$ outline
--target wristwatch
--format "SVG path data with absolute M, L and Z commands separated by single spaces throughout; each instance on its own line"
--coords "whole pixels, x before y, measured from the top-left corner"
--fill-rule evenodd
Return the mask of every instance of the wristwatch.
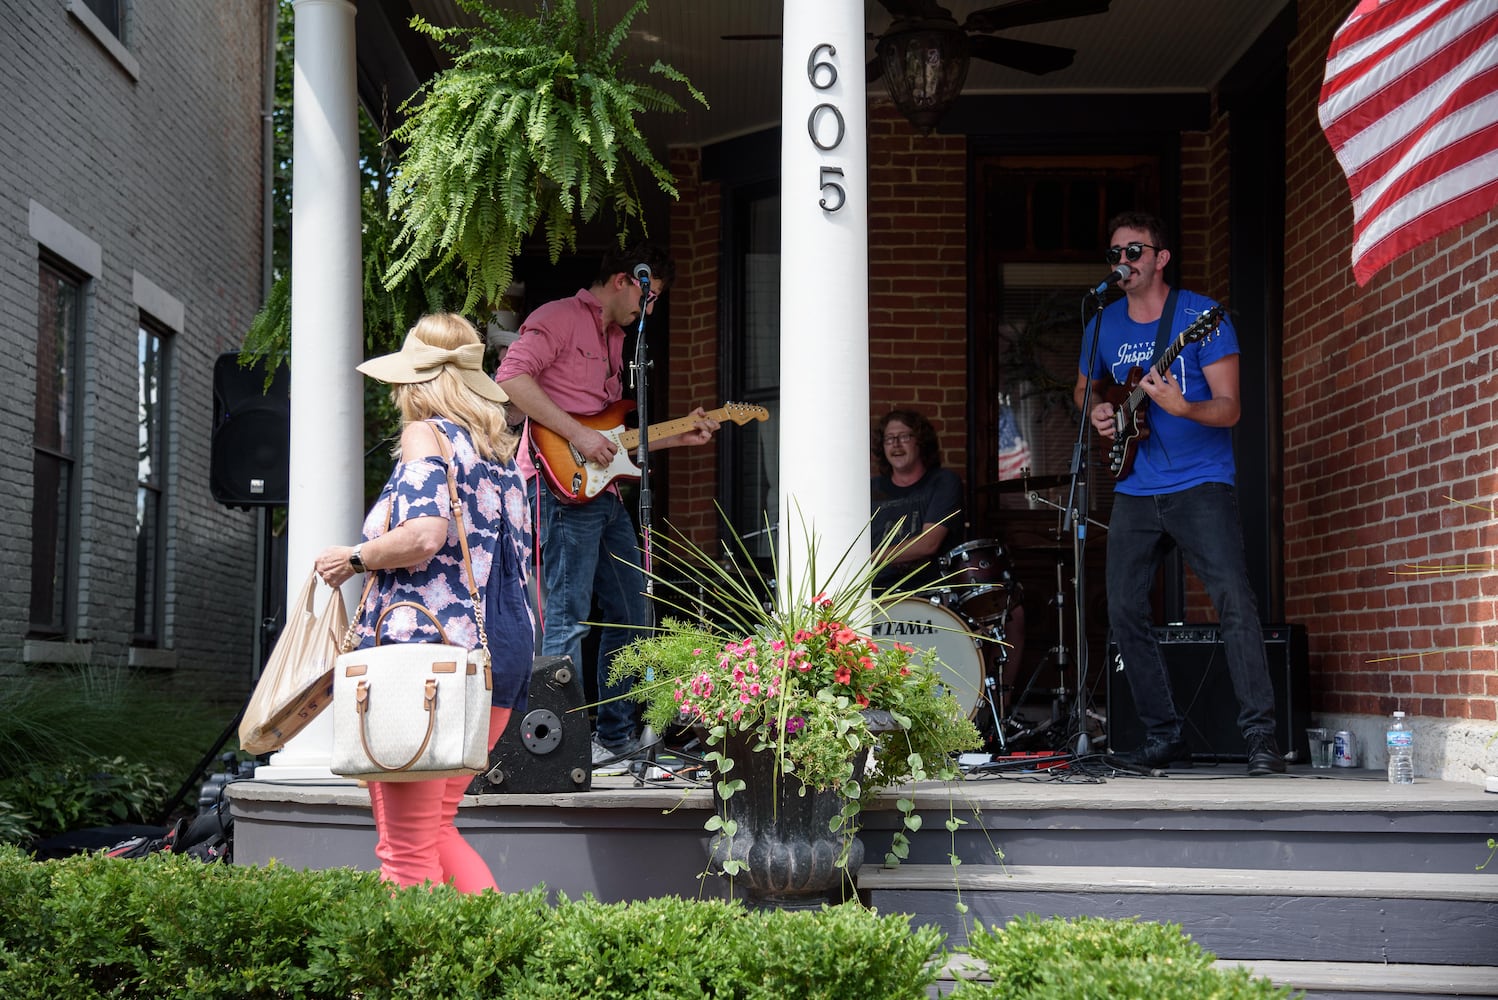
M 353 547 L 349 554 L 348 560 L 352 568 L 358 573 L 364 573 L 368 571 L 361 554 L 362 543 L 359 544 Z

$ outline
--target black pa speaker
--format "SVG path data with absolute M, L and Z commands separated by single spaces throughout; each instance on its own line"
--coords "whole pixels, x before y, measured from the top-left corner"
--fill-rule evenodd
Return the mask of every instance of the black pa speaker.
M 264 363 L 241 368 L 237 353 L 220 354 L 214 365 L 214 409 L 211 442 L 210 491 L 214 499 L 228 506 L 255 507 L 286 505 L 289 494 L 289 370 L 285 364 L 279 366 L 267 389 Z
M 489 756 L 490 770 L 475 777 L 468 790 L 469 794 L 570 792 L 591 790 L 591 738 L 581 681 L 567 656 L 540 656 L 534 660 L 529 686 L 527 710 L 522 717 L 513 717 Z
M 1245 761 L 1248 752 L 1237 722 L 1239 708 L 1227 666 L 1226 648 L 1216 624 L 1164 626 L 1153 628 L 1171 684 L 1177 708 L 1184 717 L 1183 734 L 1194 761 Z M 1309 723 L 1309 688 L 1305 629 L 1300 625 L 1264 625 L 1263 634 L 1264 649 L 1274 693 L 1277 744 L 1291 762 L 1308 760 L 1305 731 Z M 1144 730 L 1138 718 L 1126 676 L 1127 664 L 1122 662 L 1116 645 L 1109 639 L 1106 665 L 1108 698 L 1108 746 L 1115 751 L 1130 751 L 1144 742 Z

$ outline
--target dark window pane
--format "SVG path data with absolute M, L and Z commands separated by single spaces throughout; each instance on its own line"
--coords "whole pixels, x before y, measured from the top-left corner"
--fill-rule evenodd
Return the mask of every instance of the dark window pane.
M 33 491 L 31 601 L 30 622 L 33 632 L 47 636 L 62 636 L 66 628 L 65 604 L 67 589 L 67 557 L 70 541 L 68 533 L 71 465 L 49 454 L 36 452 L 33 470 Z
M 1034 183 L 1032 190 L 1032 229 L 1035 248 L 1040 251 L 1052 251 L 1062 249 L 1064 245 L 1064 225 L 1065 185 L 1058 181 L 1039 180 Z
M 99 20 L 102 24 L 118 37 L 120 37 L 122 0 L 85 0 L 85 5 Z
M 64 637 L 70 625 L 68 607 L 71 594 L 74 463 L 73 419 L 77 403 L 75 387 L 82 291 L 80 283 L 45 263 L 38 264 L 38 323 L 36 356 L 31 555 L 31 627 L 35 634 Z
M 138 467 L 134 642 L 141 645 L 157 645 L 160 641 L 160 623 L 164 597 L 161 569 L 164 557 L 159 527 L 164 519 L 163 458 L 165 453 L 164 338 L 143 324 L 138 331 Z

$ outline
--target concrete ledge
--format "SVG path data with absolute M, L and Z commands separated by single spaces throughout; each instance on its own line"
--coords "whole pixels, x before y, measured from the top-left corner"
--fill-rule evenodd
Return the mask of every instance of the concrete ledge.
M 1374 899 L 1388 897 L 1407 899 L 1498 902 L 1498 875 L 1357 871 L 1306 871 L 1095 866 L 961 866 L 916 864 L 890 868 L 868 865 L 861 867 L 857 883 L 862 891 L 932 889 L 946 892 L 959 887 L 965 892 L 1070 891 L 1121 893 L 1315 897 Z
M 1218 969 L 1248 968 L 1254 976 L 1269 980 L 1279 986 L 1306 992 L 1308 999 L 1337 996 L 1396 996 L 1435 997 L 1456 996 L 1489 1000 L 1498 996 L 1498 967 L 1368 963 L 1274 961 L 1239 961 L 1219 960 L 1214 963 Z M 958 952 L 948 955 L 931 996 L 944 996 L 950 993 L 959 980 L 989 982 L 986 963 L 965 953 Z

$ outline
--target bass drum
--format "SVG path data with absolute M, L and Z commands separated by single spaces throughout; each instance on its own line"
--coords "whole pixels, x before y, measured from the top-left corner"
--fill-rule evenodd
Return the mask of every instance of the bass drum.
M 898 641 L 923 652 L 935 652 L 938 674 L 970 719 L 975 717 L 985 695 L 985 661 L 980 640 L 970 630 L 964 619 L 935 599 L 908 598 L 895 603 L 876 616 L 869 629 L 874 639 L 881 641 Z

